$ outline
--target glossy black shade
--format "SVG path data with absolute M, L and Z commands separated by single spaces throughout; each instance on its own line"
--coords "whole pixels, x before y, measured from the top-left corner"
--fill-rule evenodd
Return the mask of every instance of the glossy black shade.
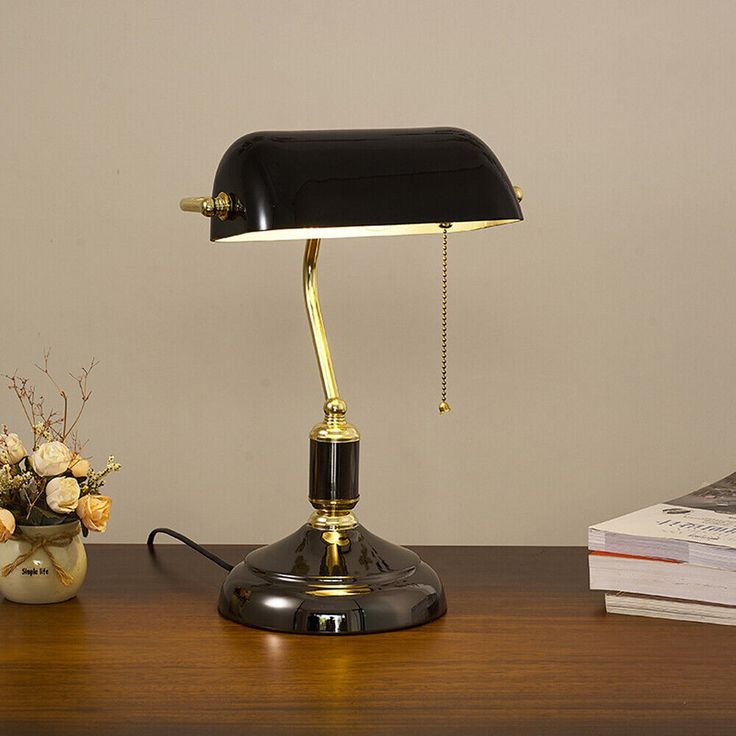
M 212 195 L 225 191 L 237 205 L 228 220 L 211 219 L 211 240 L 252 240 L 306 237 L 302 230 L 316 228 L 378 228 L 358 233 L 337 230 L 319 234 L 319 238 L 363 234 L 404 234 L 394 228 L 381 232 L 380 227 L 421 224 L 457 223 L 456 229 L 471 229 L 521 220 L 522 214 L 512 185 L 495 155 L 478 137 L 460 128 L 442 128 L 276 132 L 256 132 L 241 137 L 225 152 L 215 176 Z

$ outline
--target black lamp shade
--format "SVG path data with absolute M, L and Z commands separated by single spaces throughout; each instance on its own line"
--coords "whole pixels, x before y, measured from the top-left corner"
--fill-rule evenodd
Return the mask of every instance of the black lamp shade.
M 454 232 L 523 220 L 514 188 L 494 153 L 476 136 L 459 128 L 421 128 L 411 129 L 263 132 L 250 133 L 236 141 L 224 154 L 213 182 L 213 196 L 225 191 L 236 205 L 228 219 L 211 218 L 211 239 L 215 241 L 278 240 L 311 237 L 344 237 L 437 232 L 439 223 L 452 223 Z

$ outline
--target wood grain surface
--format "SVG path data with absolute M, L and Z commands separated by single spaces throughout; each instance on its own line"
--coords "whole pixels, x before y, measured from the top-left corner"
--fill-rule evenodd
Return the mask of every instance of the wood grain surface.
M 736 734 L 736 628 L 609 615 L 604 614 L 602 593 L 588 591 L 586 552 L 580 548 L 446 547 L 415 548 L 445 579 L 450 610 L 446 617 L 428 626 L 393 633 L 335 638 L 280 634 L 248 629 L 220 618 L 215 603 L 224 571 L 185 547 L 161 544 L 153 557 L 143 545 L 88 545 L 90 572 L 78 599 L 50 606 L 29 606 L 0 602 L 0 734 L 208 735 L 213 734 L 466 734 L 677 734 Z M 212 547 L 231 562 L 241 559 L 247 547 Z

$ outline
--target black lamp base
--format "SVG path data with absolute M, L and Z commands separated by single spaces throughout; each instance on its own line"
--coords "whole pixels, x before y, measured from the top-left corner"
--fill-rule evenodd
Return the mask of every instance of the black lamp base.
M 230 572 L 221 589 L 218 609 L 224 617 L 248 626 L 284 632 L 331 635 L 381 632 L 421 625 L 440 617 L 447 611 L 443 586 L 436 573 L 412 551 L 379 538 L 360 525 L 338 531 L 324 531 L 307 524 L 296 532 L 282 540 L 252 552 Z

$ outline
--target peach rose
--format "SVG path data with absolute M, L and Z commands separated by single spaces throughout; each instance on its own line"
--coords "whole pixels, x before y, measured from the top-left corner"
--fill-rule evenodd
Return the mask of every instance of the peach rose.
M 71 461 L 69 468 L 70 471 L 75 478 L 84 478 L 88 476 L 90 469 L 90 465 L 89 461 L 83 458 L 76 453 L 75 453 Z
M 64 477 L 57 477 L 49 481 L 46 486 L 46 500 L 49 507 L 52 511 L 61 514 L 67 514 L 73 511 L 77 506 L 80 493 L 80 488 L 78 483 L 74 478 Z
M 7 541 L 15 531 L 16 524 L 14 515 L 8 509 L 0 509 L 0 543 L 3 543 Z
M 77 514 L 86 528 L 92 531 L 104 532 L 109 518 L 111 501 L 108 496 L 88 494 L 83 496 L 80 500 L 76 510 Z

